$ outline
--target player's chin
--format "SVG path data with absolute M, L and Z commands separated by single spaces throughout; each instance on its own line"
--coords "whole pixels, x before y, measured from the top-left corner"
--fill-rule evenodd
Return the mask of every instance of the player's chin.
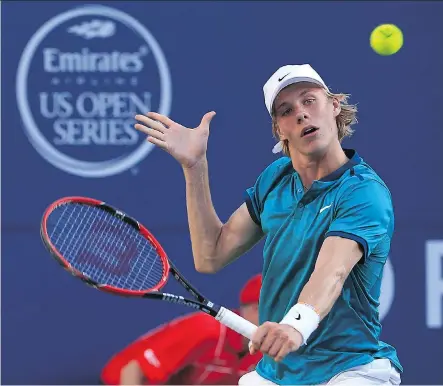
M 311 140 L 304 143 L 302 147 L 303 149 L 303 153 L 307 156 L 313 157 L 316 156 L 324 154 L 325 150 L 326 150 L 327 146 L 321 139 L 322 138 L 315 138 Z

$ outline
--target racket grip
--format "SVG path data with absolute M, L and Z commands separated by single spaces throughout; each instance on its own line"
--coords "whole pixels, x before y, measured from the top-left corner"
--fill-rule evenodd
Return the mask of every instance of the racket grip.
M 215 318 L 221 323 L 240 334 L 247 338 L 251 340 L 252 336 L 258 327 L 230 310 L 220 306 L 220 310 Z

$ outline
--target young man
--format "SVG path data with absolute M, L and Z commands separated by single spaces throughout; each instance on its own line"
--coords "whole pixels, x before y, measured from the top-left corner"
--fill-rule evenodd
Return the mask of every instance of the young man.
M 106 385 L 124 385 L 161 384 L 183 385 L 188 384 L 222 384 L 226 385 L 237 384 L 241 376 L 254 369 L 261 357 L 261 353 L 249 354 L 248 349 L 248 342 L 245 338 L 221 324 L 215 319 L 202 312 L 198 312 L 179 318 L 156 329 L 141 337 L 120 352 L 113 356 L 103 369 L 101 376 L 102 383 Z M 239 314 L 254 324 L 258 324 L 258 302 L 261 284 L 261 275 L 256 275 L 247 282 L 240 292 L 240 301 Z
M 242 377 L 239 384 L 343 384 L 348 383 L 399 384 L 402 369 L 394 348 L 379 340 L 381 329 L 378 314 L 378 307 L 383 268 L 389 252 L 394 226 L 394 213 L 389 190 L 377 174 L 352 150 L 343 150 L 341 140 L 352 133 L 351 125 L 355 122 L 356 107 L 348 104 L 346 94 L 332 94 L 318 73 L 308 65 L 287 65 L 277 70 L 264 85 L 265 104 L 273 122 L 273 130 L 285 155 L 266 168 L 247 192 L 245 202 L 223 225 L 214 210 L 209 189 L 206 152 L 210 121 L 216 113 L 206 113 L 197 129 L 190 130 L 159 114 L 136 115 L 136 128 L 148 135 L 148 140 L 171 154 L 182 165 L 186 181 L 188 214 L 195 265 L 198 271 L 212 273 L 224 267 L 265 237 L 263 279 L 259 310 L 260 326 L 251 340 L 250 353 L 261 352 L 266 354 L 257 366 L 256 370 Z

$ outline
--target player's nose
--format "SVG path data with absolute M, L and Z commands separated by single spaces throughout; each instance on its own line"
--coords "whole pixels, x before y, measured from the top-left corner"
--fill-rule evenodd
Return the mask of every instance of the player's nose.
M 296 116 L 297 122 L 299 124 L 301 124 L 305 122 L 308 118 L 308 114 L 304 112 L 298 112 Z

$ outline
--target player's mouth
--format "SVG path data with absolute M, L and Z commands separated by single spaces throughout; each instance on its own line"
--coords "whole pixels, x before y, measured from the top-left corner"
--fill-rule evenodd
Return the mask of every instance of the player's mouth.
M 307 126 L 302 130 L 301 135 L 301 137 L 305 137 L 313 135 L 319 130 L 319 128 L 314 126 Z

